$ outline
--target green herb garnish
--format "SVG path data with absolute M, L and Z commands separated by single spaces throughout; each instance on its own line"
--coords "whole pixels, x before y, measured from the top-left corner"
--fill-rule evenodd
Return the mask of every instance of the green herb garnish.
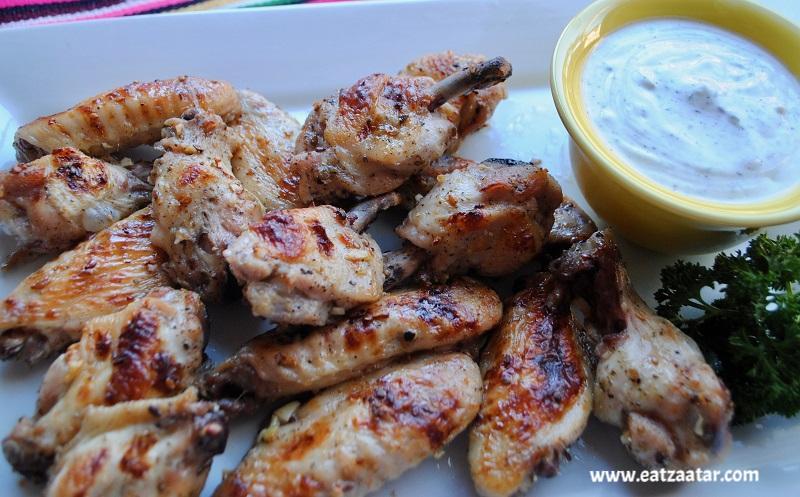
M 712 268 L 682 261 L 663 269 L 661 273 L 662 287 L 655 295 L 658 313 L 667 318 L 696 341 L 710 363 L 731 391 L 735 406 L 735 423 L 749 422 L 767 414 L 774 413 L 789 417 L 800 412 L 800 233 L 772 239 L 763 234 L 752 240 L 746 251 L 717 255 Z M 715 299 L 705 299 L 700 293 L 706 287 L 719 289 L 721 295 Z M 694 317 L 682 312 L 687 308 L 696 309 Z

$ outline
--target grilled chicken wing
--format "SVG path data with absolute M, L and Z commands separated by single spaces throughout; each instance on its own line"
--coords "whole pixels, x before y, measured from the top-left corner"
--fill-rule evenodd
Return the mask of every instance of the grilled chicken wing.
M 39 478 L 44 476 L 57 450 L 68 443 L 79 430 L 86 410 L 93 405 L 111 405 L 127 401 L 175 395 L 189 386 L 202 362 L 205 310 L 197 295 L 187 291 L 159 287 L 119 312 L 89 320 L 83 328 L 81 341 L 73 345 L 51 365 L 40 389 L 36 415 L 32 418 L 22 418 L 3 442 L 5 456 L 16 470 L 28 477 Z
M 579 333 L 561 289 L 549 275 L 539 275 L 534 285 L 515 295 L 505 309 L 503 320 L 484 351 L 481 364 L 484 375 L 484 399 L 478 418 L 470 432 L 469 460 L 472 477 L 478 492 L 485 497 L 507 497 L 528 486 L 532 475 L 552 476 L 557 471 L 560 460 L 566 450 L 583 432 L 592 409 L 590 370 L 583 351 Z
M 396 357 L 418 351 L 446 347 L 477 337 L 493 327 L 500 319 L 502 311 L 500 300 L 492 290 L 472 280 L 463 279 L 448 285 L 400 291 L 387 294 L 377 302 L 355 309 L 339 323 L 289 336 L 272 332 L 257 337 L 220 365 L 204 381 L 206 392 L 214 397 L 245 392 L 258 398 L 272 400 L 298 393 L 324 388 L 355 377 Z
M 225 416 L 214 403 L 198 401 L 196 391 L 190 388 L 182 394 L 171 398 L 126 402 L 112 406 L 90 407 L 85 415 L 82 428 L 64 452 L 60 454 L 52 471 L 52 478 L 45 491 L 45 497 L 197 497 L 202 490 L 213 456 L 224 451 L 228 432 Z
M 598 363 L 594 388 L 594 414 L 603 421 L 622 428 L 622 441 L 636 460 L 645 467 L 694 468 L 709 463 L 730 445 L 731 436 L 729 426 L 733 411 L 729 392 L 705 360 L 696 343 L 668 321 L 656 315 L 642 300 L 632 287 L 610 231 L 597 233 L 584 242 L 577 244 L 552 264 L 553 271 L 568 279 L 587 272 L 591 274 L 589 295 L 593 308 L 592 319 L 604 336 L 596 351 Z
M 230 164 L 231 152 L 227 138 L 227 129 L 222 119 L 215 115 L 192 110 L 180 117 L 165 122 L 164 137 L 157 145 L 165 154 L 154 163 L 153 215 L 156 223 L 152 236 L 153 244 L 166 252 L 169 260 L 163 267 L 173 280 L 182 287 L 197 291 L 206 300 L 219 300 L 227 281 L 227 268 L 222 254 L 226 247 L 251 224 L 257 223 L 263 213 L 263 208 L 257 199 L 245 189 L 232 173 Z
M 15 134 L 14 143 L 19 161 L 28 162 L 60 148 L 72 147 L 92 156 L 103 156 L 140 145 L 152 143 L 159 139 L 164 120 L 179 116 L 188 109 L 201 108 L 217 114 L 228 120 L 237 117 L 241 109 L 235 90 L 226 82 L 183 76 L 177 78 L 144 83 L 136 82 L 90 98 L 63 112 L 39 118 L 21 127 Z
M 302 201 L 332 201 L 341 197 L 379 195 L 393 190 L 422 168 L 458 146 L 459 109 L 447 102 L 470 91 L 504 81 L 511 73 L 510 65 L 502 58 L 465 68 L 465 69 L 437 83 L 431 78 L 405 75 L 394 76 L 374 74 L 361 79 L 355 85 L 316 103 L 299 136 L 293 166 L 300 182 L 299 191 Z
M 331 314 L 343 314 L 345 310 L 360 304 L 376 301 L 383 292 L 383 263 L 380 248 L 370 235 L 359 233 L 349 227 L 344 211 L 330 206 L 271 211 L 258 223 L 252 225 L 224 251 L 224 255 L 234 275 L 244 286 L 244 296 L 251 305 L 254 314 L 280 323 L 322 325 L 328 321 Z
M 297 181 L 292 177 L 290 158 L 301 125 L 291 116 L 259 94 L 248 90 L 239 90 L 238 94 L 242 105 L 242 115 L 237 125 L 231 127 L 233 150 L 231 161 L 233 173 L 248 191 L 258 198 L 267 210 L 299 207 L 300 203 L 297 197 Z
M 468 356 L 457 353 L 420 359 L 389 368 L 321 393 L 298 410 L 289 424 L 261 433 L 259 440 L 235 471 L 229 473 L 214 495 L 218 497 L 322 497 L 326 496 L 361 497 L 383 485 L 437 452 L 469 424 L 477 412 L 480 402 L 480 370 Z
M 500 276 L 510 273 L 528 262 L 540 252 L 553 223 L 553 214 L 563 198 L 560 187 L 545 169 L 532 164 L 513 161 L 491 159 L 483 163 L 460 169 L 439 177 L 438 184 L 411 210 L 401 226 L 396 229 L 398 235 L 428 252 L 430 256 L 429 267 L 438 277 L 465 272 L 472 269 L 485 276 Z
M 154 223 L 149 206 L 112 225 L 70 251 L 64 253 L 27 277 L 0 304 L 0 359 L 15 357 L 33 362 L 57 352 L 70 343 L 79 339 L 81 327 L 89 319 L 118 311 L 156 287 L 169 285 L 169 280 L 160 268 L 165 256 L 149 242 Z
M 51 154 L 26 164 L 19 164 L 7 172 L 0 173 L 0 231 L 16 236 L 20 241 L 20 247 L 9 261 L 22 260 L 34 255 L 66 250 L 89 235 L 105 228 L 150 203 L 150 185 L 140 180 L 125 168 L 89 157 L 72 148 L 55 149 Z
M 554 221 L 546 241 L 547 245 L 554 245 L 560 247 L 568 246 L 588 238 L 597 231 L 597 227 L 589 215 L 571 198 L 564 196 L 562 204 L 554 211 Z M 412 208 L 416 205 L 418 201 L 438 184 L 440 176 L 445 175 L 457 170 L 461 170 L 473 167 L 476 163 L 470 160 L 455 156 L 447 155 L 426 167 L 401 187 L 404 204 Z M 515 163 L 507 161 L 491 161 L 492 167 L 506 167 Z
M 450 101 L 458 109 L 459 117 L 457 125 L 460 136 L 465 136 L 477 130 L 486 124 L 500 102 L 507 97 L 506 85 L 502 82 L 490 87 L 475 90 Z M 458 72 L 467 67 L 476 65 L 487 60 L 483 55 L 460 55 L 449 51 L 424 56 L 410 63 L 401 73 L 413 76 L 427 76 L 438 82 Z

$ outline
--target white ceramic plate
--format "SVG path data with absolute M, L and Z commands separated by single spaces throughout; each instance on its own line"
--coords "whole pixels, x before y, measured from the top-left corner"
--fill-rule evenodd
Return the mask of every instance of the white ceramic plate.
M 467 139 L 459 154 L 476 160 L 492 157 L 542 160 L 570 195 L 583 201 L 572 178 L 566 148 L 566 133 L 557 117 L 546 84 L 551 53 L 561 29 L 588 0 L 408 1 L 390 1 L 286 7 L 241 11 L 224 11 L 184 15 L 148 16 L 20 30 L 0 30 L 0 167 L 9 168 L 14 162 L 11 142 L 16 126 L 38 116 L 59 111 L 90 95 L 130 82 L 186 74 L 230 80 L 235 85 L 259 91 L 294 113 L 301 122 L 313 101 L 372 72 L 395 72 L 420 54 L 446 49 L 508 56 L 514 66 L 510 97 L 498 109 L 489 127 Z M 743 484 L 592 484 L 589 469 L 637 469 L 619 444 L 617 430 L 593 421 L 573 451 L 573 461 L 563 465 L 559 477 L 537 481 L 528 495 L 695 495 L 701 491 L 706 495 L 742 496 L 771 493 L 777 496 L 800 495 L 800 419 L 765 418 L 756 424 L 735 429 L 735 447 L 719 468 L 760 469 L 760 482 Z M 402 497 L 474 496 L 466 464 L 466 445 L 463 435 L 438 459 L 431 459 L 374 495 Z M 16 363 L 0 363 L 0 435 L 8 432 L 18 417 L 32 414 L 38 386 L 46 366 L 32 368 Z M 240 304 L 211 308 L 211 341 L 208 352 L 216 361 L 235 350 L 244 340 L 264 327 Z M 260 419 L 236 422 L 225 453 L 215 459 L 204 494 L 209 496 L 226 468 L 232 470 L 250 445 Z M 637 289 L 647 298 L 658 286 L 659 268 L 675 259 L 621 244 Z M 0 464 L 0 496 L 37 495 L 40 489 L 20 482 L 4 460 Z M 0 295 L 6 295 L 36 264 L 0 274 Z M 796 21 L 800 19 L 800 2 L 772 0 L 764 3 Z M 385 251 L 395 247 L 390 226 L 383 224 L 372 229 Z M 797 223 L 770 232 L 797 231 Z M 690 259 L 708 262 L 709 256 Z

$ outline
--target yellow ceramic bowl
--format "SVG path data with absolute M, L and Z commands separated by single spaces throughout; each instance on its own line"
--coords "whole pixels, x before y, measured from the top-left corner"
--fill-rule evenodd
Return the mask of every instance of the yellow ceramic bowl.
M 757 228 L 786 223 L 800 219 L 800 185 L 784 195 L 759 202 L 728 204 L 696 199 L 673 192 L 646 177 L 611 153 L 595 132 L 582 104 L 581 79 L 584 62 L 595 45 L 606 35 L 627 24 L 648 18 L 677 17 L 707 22 L 737 33 L 760 45 L 775 55 L 794 73 L 800 77 L 800 30 L 790 22 L 761 7 L 742 0 L 599 0 L 588 7 L 570 22 L 563 32 L 556 47 L 551 67 L 551 88 L 558 112 L 571 137 L 570 152 L 573 170 L 582 192 L 596 212 L 625 237 L 641 245 L 664 253 L 697 253 L 720 249 L 734 244 Z

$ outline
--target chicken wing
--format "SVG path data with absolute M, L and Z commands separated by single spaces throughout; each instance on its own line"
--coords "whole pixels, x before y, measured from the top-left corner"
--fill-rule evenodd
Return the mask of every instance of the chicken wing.
M 541 251 L 553 223 L 554 212 L 562 200 L 561 188 L 546 170 L 533 164 L 507 160 L 491 159 L 479 164 L 460 169 L 439 177 L 438 183 L 418 204 L 396 230 L 398 235 L 429 253 L 429 269 L 439 278 L 472 270 L 484 276 L 498 276 L 509 274 L 534 258 Z
M 574 243 L 587 239 L 597 230 L 597 226 L 588 214 L 571 198 L 564 196 L 562 203 L 554 212 L 554 222 L 545 243 L 559 247 L 567 247 Z M 404 204 L 410 209 L 417 205 L 418 201 L 438 184 L 440 176 L 448 174 L 454 171 L 473 167 L 476 163 L 470 160 L 455 156 L 447 155 L 425 167 L 400 188 Z M 496 167 L 506 167 L 515 163 L 507 161 L 492 161 L 491 166 Z
M 437 83 L 432 78 L 403 75 L 374 74 L 361 79 L 355 85 L 315 104 L 298 137 L 293 166 L 299 180 L 299 194 L 302 201 L 330 202 L 342 197 L 379 195 L 393 190 L 422 168 L 458 146 L 459 109 L 447 101 L 471 91 L 504 81 L 511 73 L 510 65 L 503 59 L 499 58 L 466 68 Z
M 582 433 L 587 423 L 592 407 L 590 370 L 582 347 L 580 332 L 572 316 L 562 288 L 547 274 L 539 275 L 533 285 L 515 295 L 505 309 L 503 320 L 484 351 L 481 360 L 481 368 L 484 374 L 484 398 L 479 415 L 470 432 L 469 460 L 472 477 L 479 494 L 486 497 L 507 497 L 528 486 L 531 476 L 540 475 L 552 476 L 557 472 L 560 460 L 565 451 Z
M 271 211 L 258 223 L 252 225 L 224 251 L 224 256 L 236 278 L 244 285 L 244 295 L 256 316 L 268 318 L 278 323 L 322 325 L 328 321 L 331 314 L 338 315 L 359 304 L 373 302 L 381 296 L 383 289 L 383 263 L 380 248 L 370 235 L 358 233 L 349 226 L 344 212 L 332 206 L 322 206 L 297 209 Z
M 594 309 L 590 318 L 604 336 L 596 350 L 598 361 L 594 391 L 594 413 L 600 420 L 622 428 L 622 441 L 636 461 L 647 467 L 693 468 L 708 464 L 721 454 L 730 444 L 730 424 L 733 408 L 729 392 L 705 360 L 696 343 L 668 321 L 656 315 L 642 300 L 632 287 L 612 236 L 608 230 L 575 245 L 550 267 L 565 280 L 590 274 L 588 297 Z
M 486 124 L 500 102 L 507 97 L 506 85 L 502 82 L 490 87 L 475 90 L 450 101 L 458 109 L 459 117 L 457 124 L 459 135 L 463 137 L 477 130 Z M 427 76 L 438 82 L 458 72 L 466 67 L 473 66 L 487 60 L 483 55 L 460 55 L 448 50 L 444 52 L 426 55 L 410 63 L 401 73 L 413 76 Z
M 163 139 L 157 145 L 165 154 L 154 163 L 153 215 L 156 223 L 152 236 L 153 244 L 165 251 L 169 259 L 163 268 L 179 286 L 197 291 L 205 300 L 214 301 L 221 297 L 228 278 L 228 272 L 222 253 L 249 225 L 257 223 L 263 213 L 263 208 L 257 199 L 243 187 L 240 181 L 232 174 L 230 162 L 231 155 L 226 126 L 219 116 L 192 110 L 177 118 L 166 120 Z
M 276 429 L 267 429 L 260 434 L 259 439 L 236 470 L 228 474 L 215 493 L 215 497 L 322 497 L 326 496 L 361 497 L 383 485 L 437 452 L 469 424 L 477 412 L 480 402 L 480 370 L 467 355 L 457 353 L 419 359 L 385 369 L 321 393 L 296 411 L 293 421 Z
M 157 288 L 119 312 L 89 320 L 83 328 L 81 341 L 73 345 L 51 365 L 40 389 L 36 414 L 31 418 L 22 418 L 3 442 L 5 456 L 17 471 L 28 477 L 42 478 L 49 467 L 58 448 L 66 445 L 79 430 L 86 410 L 92 405 L 111 405 L 126 401 L 175 395 L 189 386 L 202 362 L 203 357 L 205 309 L 198 296 L 189 291 Z
M 25 164 L 19 164 L 7 172 L 0 173 L 0 230 L 19 239 L 19 249 L 10 257 L 9 262 L 24 260 L 34 255 L 58 252 L 68 249 L 91 234 L 99 231 L 150 203 L 150 185 L 140 180 L 125 168 L 88 157 L 74 148 L 55 149 L 50 155 Z
M 165 256 L 149 242 L 154 223 L 149 206 L 112 225 L 70 251 L 65 252 L 27 277 L 0 304 L 0 358 L 7 359 L 14 357 L 33 362 L 57 352 L 70 343 L 79 339 L 82 325 L 89 319 L 118 311 L 156 287 L 168 286 L 170 281 L 160 268 Z
M 28 162 L 60 148 L 72 147 L 92 156 L 100 157 L 143 144 L 150 144 L 159 139 L 164 120 L 179 116 L 188 109 L 201 108 L 217 114 L 228 120 L 234 119 L 242 110 L 235 90 L 226 82 L 183 76 L 177 78 L 144 83 L 136 82 L 90 98 L 63 112 L 39 118 L 19 128 L 14 137 L 14 144 L 19 162 Z
M 233 173 L 248 191 L 258 198 L 267 210 L 301 207 L 297 194 L 297 181 L 292 177 L 290 158 L 295 142 L 300 130 L 300 125 L 295 119 L 258 93 L 246 90 L 239 90 L 238 94 L 242 105 L 242 115 L 237 125 L 231 127 L 233 150 L 231 161 Z
M 399 291 L 387 294 L 377 302 L 355 309 L 339 323 L 289 336 L 271 331 L 256 338 L 216 368 L 203 382 L 206 393 L 212 397 L 247 394 L 263 400 L 272 400 L 302 392 L 321 389 L 358 376 L 365 371 L 379 367 L 396 357 L 418 351 L 447 347 L 479 336 L 489 330 L 500 320 L 502 308 L 499 298 L 492 290 L 472 280 L 463 279 L 448 285 Z
M 203 488 L 213 456 L 224 451 L 228 432 L 226 417 L 214 403 L 198 401 L 195 389 L 189 389 L 180 395 L 169 398 L 126 402 L 110 406 L 90 407 L 86 413 L 82 428 L 69 445 L 58 457 L 52 471 L 52 477 L 44 493 L 45 497 L 197 497 Z

